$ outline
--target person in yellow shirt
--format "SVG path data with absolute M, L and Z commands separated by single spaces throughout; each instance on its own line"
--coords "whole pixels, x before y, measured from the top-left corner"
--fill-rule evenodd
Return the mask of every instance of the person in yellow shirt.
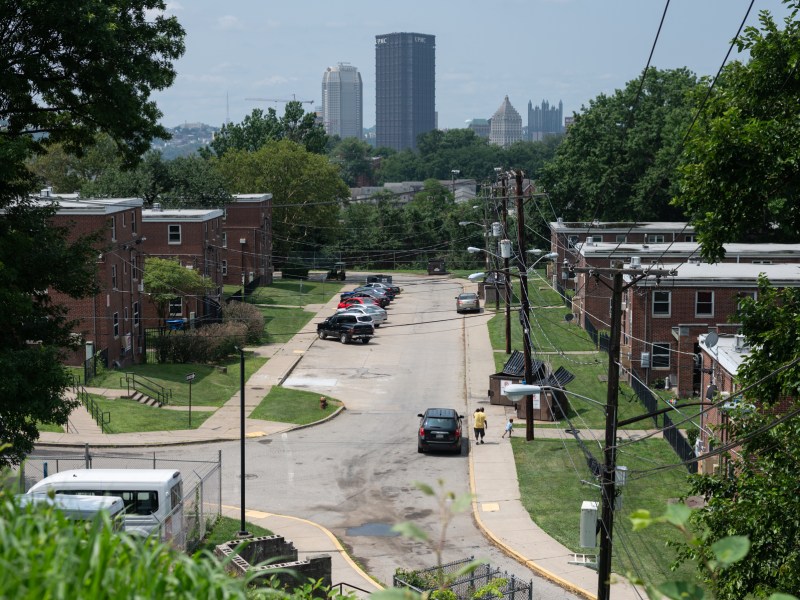
M 483 407 L 477 409 L 473 416 L 474 422 L 474 432 L 477 444 L 483 444 L 485 440 L 483 440 L 488 422 Z

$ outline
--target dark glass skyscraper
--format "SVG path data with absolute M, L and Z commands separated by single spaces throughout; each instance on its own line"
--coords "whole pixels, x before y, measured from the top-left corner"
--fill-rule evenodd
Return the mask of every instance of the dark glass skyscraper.
M 435 102 L 435 36 L 416 33 L 392 33 L 376 36 L 376 146 L 397 149 L 416 148 L 417 135 L 433 130 L 436 125 Z

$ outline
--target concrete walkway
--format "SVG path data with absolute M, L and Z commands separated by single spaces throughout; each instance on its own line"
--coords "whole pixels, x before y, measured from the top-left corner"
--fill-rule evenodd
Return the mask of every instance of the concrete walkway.
M 471 414 L 479 406 L 484 407 L 492 428 L 486 444 L 471 447 L 469 455 L 470 486 L 474 496 L 473 515 L 476 522 L 491 542 L 535 572 L 580 596 L 595 600 L 597 587 L 597 572 L 586 567 L 570 564 L 573 553 L 550 537 L 536 525 L 522 504 L 510 440 L 500 439 L 507 416 L 507 407 L 489 404 L 486 392 L 490 375 L 494 373 L 494 360 L 486 323 L 493 313 L 486 313 L 484 317 L 464 321 L 465 361 L 467 407 Z M 83 418 L 74 413 L 78 433 L 42 433 L 37 446 L 83 446 L 87 443 L 95 447 L 177 445 L 240 439 L 240 397 L 237 393 L 195 430 L 119 434 L 104 434 L 83 424 Z M 351 560 L 331 532 L 309 521 L 257 511 L 246 511 L 246 518 L 291 540 L 302 555 L 328 553 L 333 557 L 333 583 L 343 582 L 368 591 L 381 588 Z M 270 359 L 245 383 L 246 416 L 257 406 L 273 385 L 281 385 L 316 339 L 316 322 L 335 311 L 339 299 L 335 297 L 325 305 L 307 306 L 307 310 L 316 310 L 318 315 L 286 344 L 253 348 L 257 353 Z M 245 424 L 246 437 L 257 437 L 273 435 L 298 427 L 290 424 L 255 420 L 247 418 Z M 623 578 L 614 578 L 611 595 L 614 600 L 637 600 L 641 597 Z M 563 437 L 563 431 L 551 428 L 537 428 L 536 437 Z M 226 506 L 226 515 L 238 517 L 241 509 Z M 368 592 L 349 589 L 364 597 Z M 118 395 L 120 391 L 96 390 Z M 646 432 L 625 432 L 630 435 L 642 434 Z

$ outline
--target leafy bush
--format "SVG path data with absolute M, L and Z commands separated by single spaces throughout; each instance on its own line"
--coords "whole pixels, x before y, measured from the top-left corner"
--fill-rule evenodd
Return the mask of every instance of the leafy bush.
M 252 343 L 256 343 L 260 342 L 263 335 L 265 322 L 263 314 L 258 308 L 250 304 L 236 301 L 232 301 L 223 308 L 223 322 L 235 322 L 245 324 L 247 332 L 247 342 Z
M 157 354 L 160 362 L 178 363 L 182 364 L 191 362 L 202 363 L 212 363 L 220 360 L 235 353 L 237 347 L 243 346 L 247 338 L 247 327 L 241 322 L 226 322 L 219 324 L 213 324 L 194 330 L 183 332 L 174 332 L 156 339 Z

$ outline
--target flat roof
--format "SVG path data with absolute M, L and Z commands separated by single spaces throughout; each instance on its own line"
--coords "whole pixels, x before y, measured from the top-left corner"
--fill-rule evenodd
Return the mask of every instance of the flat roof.
M 657 268 L 677 272 L 676 276 L 661 276 L 660 286 L 666 289 L 673 287 L 699 287 L 705 285 L 711 287 L 754 287 L 760 274 L 764 274 L 774 287 L 795 287 L 800 286 L 800 264 L 715 263 L 658 263 Z M 640 287 L 653 285 L 655 277 L 651 276 L 640 280 L 636 285 Z M 626 275 L 625 279 L 630 280 L 630 275 Z
M 224 216 L 223 210 L 219 209 L 144 209 L 142 212 L 142 220 L 150 222 L 183 221 L 197 221 L 201 222 Z
M 274 196 L 270 193 L 262 193 L 260 194 L 236 194 L 232 195 L 233 200 L 238 203 L 251 202 L 258 202 L 266 200 L 271 200 Z
M 712 347 L 707 344 L 708 334 L 702 334 L 698 336 L 698 344 L 703 352 L 704 351 L 717 361 L 724 370 L 733 375 L 737 373 L 739 367 L 747 356 L 750 354 L 750 347 L 746 345 L 740 345 L 737 351 L 737 335 L 721 334 L 716 335 L 716 342 Z
M 79 214 L 96 215 L 111 214 L 141 207 L 144 199 L 134 197 L 124 198 L 78 198 L 71 194 L 64 196 L 56 196 L 34 198 L 34 202 L 40 206 L 57 205 L 57 215 Z
M 590 243 L 582 242 L 575 245 L 581 255 L 588 256 L 617 256 L 621 255 L 630 256 L 663 256 L 667 257 L 700 255 L 700 244 L 696 242 L 635 243 L 595 242 Z M 777 256 L 800 257 L 800 244 L 757 244 L 732 243 L 723 245 L 727 258 L 738 256 L 762 257 Z
M 549 223 L 551 230 L 574 230 L 590 235 L 594 232 L 601 233 L 607 231 L 621 232 L 654 231 L 685 232 L 694 233 L 694 227 L 686 222 L 573 222 L 558 221 Z

